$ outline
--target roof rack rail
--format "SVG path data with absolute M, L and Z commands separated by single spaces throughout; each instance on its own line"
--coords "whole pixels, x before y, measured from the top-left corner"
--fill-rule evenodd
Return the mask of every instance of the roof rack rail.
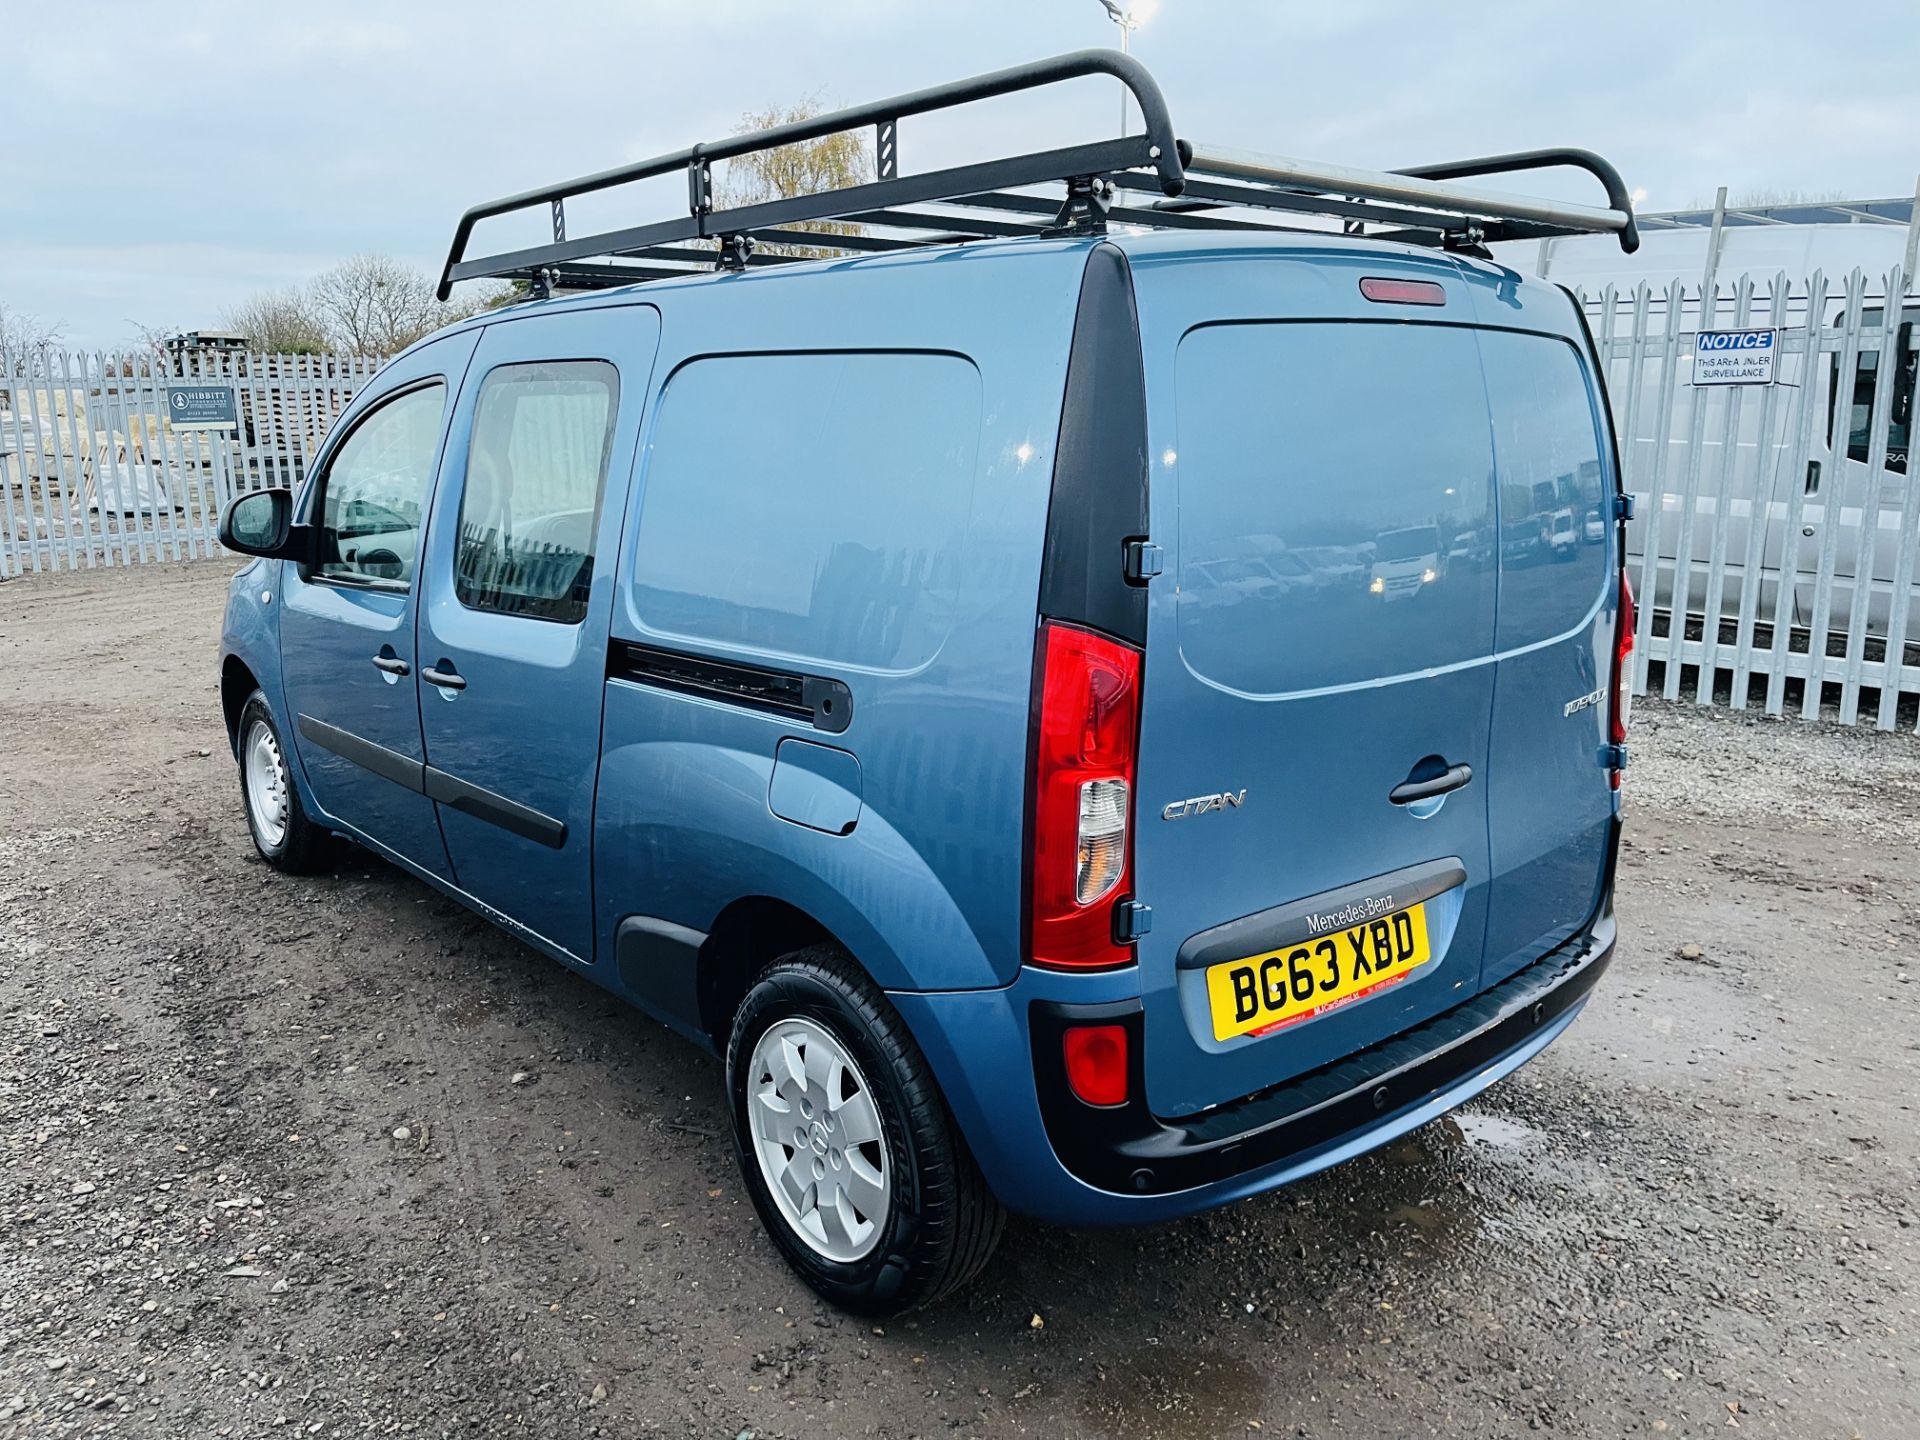
M 1550 149 L 1379 172 L 1200 145 L 1177 140 L 1162 91 L 1139 60 L 1112 50 L 1083 50 L 667 154 L 473 206 L 458 223 L 436 293 L 444 301 L 456 282 L 484 278 L 524 279 L 540 295 L 556 287 L 591 289 L 723 269 L 779 265 L 799 258 L 761 247 L 803 245 L 816 252 L 862 253 L 988 238 L 1102 231 L 1109 222 L 1168 228 L 1274 230 L 1300 215 L 1338 218 L 1347 232 L 1456 249 L 1476 249 L 1493 241 L 1585 233 L 1614 233 L 1628 253 L 1640 242 L 1629 195 L 1615 167 L 1588 150 Z M 1132 92 L 1144 122 L 1139 134 L 912 174 L 899 170 L 899 122 L 909 117 L 1095 75 L 1115 76 Z M 872 182 L 716 210 L 711 169 L 716 162 L 873 125 L 879 174 Z M 577 237 L 567 234 L 565 202 L 576 197 L 677 172 L 687 176 L 687 211 L 659 221 Z M 1579 168 L 1601 181 L 1605 207 L 1530 198 L 1451 184 L 1465 178 L 1555 167 Z M 552 242 L 468 260 L 467 249 L 477 222 L 544 206 L 551 216 Z M 798 228 L 824 220 L 857 228 L 843 235 Z M 1053 183 L 1066 186 L 1057 200 L 1017 192 Z M 1152 199 L 1116 203 L 1116 191 Z

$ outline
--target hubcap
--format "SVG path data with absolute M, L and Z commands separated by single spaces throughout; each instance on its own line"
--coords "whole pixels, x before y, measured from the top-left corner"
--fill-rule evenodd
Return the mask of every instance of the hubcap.
M 287 831 L 290 811 L 285 764 L 279 746 L 271 729 L 264 721 L 256 720 L 250 727 L 244 743 L 244 769 L 246 796 L 251 814 L 261 839 L 269 849 L 283 844 Z
M 814 1250 L 833 1261 L 850 1262 L 862 1258 L 879 1243 L 890 1202 L 888 1163 L 879 1111 L 862 1073 L 843 1045 L 825 1028 L 807 1019 L 782 1019 L 761 1035 L 752 1052 L 747 1080 L 747 1101 L 755 1157 L 777 1207 L 794 1231 Z

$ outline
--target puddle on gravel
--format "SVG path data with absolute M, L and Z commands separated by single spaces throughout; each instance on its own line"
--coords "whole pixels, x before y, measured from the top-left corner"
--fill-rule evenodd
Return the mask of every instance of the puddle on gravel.
M 1082 1403 L 1091 1430 L 1112 1440 L 1208 1440 L 1221 1435 L 1248 1433 L 1248 1421 L 1259 1417 L 1267 1384 L 1263 1372 L 1245 1361 L 1220 1354 L 1218 1350 L 1147 1344 L 1116 1360 Z
M 1532 1148 L 1544 1143 L 1547 1138 L 1543 1132 L 1521 1122 L 1499 1115 L 1463 1111 L 1456 1112 L 1451 1118 L 1468 1144 L 1501 1152 L 1511 1153 Z

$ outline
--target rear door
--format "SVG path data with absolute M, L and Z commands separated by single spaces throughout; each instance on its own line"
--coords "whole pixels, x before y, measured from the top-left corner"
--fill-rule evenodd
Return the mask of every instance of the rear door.
M 1463 279 L 1450 263 L 1307 250 L 1135 266 L 1148 382 L 1154 538 L 1168 548 L 1166 577 L 1151 588 L 1137 800 L 1136 893 L 1153 908 L 1152 930 L 1139 944 L 1146 1012 L 1147 1089 L 1153 1110 L 1171 1117 L 1237 1097 L 1349 1054 L 1468 998 L 1480 985 L 1491 873 L 1486 802 L 1500 539 L 1484 384 Z M 1249 985 L 1278 986 L 1289 1013 L 1237 1034 L 1234 957 L 1257 957 Z M 1380 305 L 1362 298 L 1360 278 L 1397 272 L 1438 286 L 1444 305 Z
M 1568 939 L 1591 916 L 1605 872 L 1615 798 L 1603 751 L 1607 746 L 1614 614 L 1618 598 L 1617 525 L 1608 523 L 1594 536 L 1583 526 L 1545 550 L 1505 551 L 1500 556 L 1496 637 L 1499 659 L 1485 795 L 1490 817 L 1493 874 L 1483 984 L 1497 983 Z M 1487 387 L 1502 528 L 1529 529 L 1569 512 L 1611 514 L 1615 486 L 1600 397 L 1592 384 L 1582 350 L 1562 336 L 1487 329 L 1477 335 Z M 1530 303 L 1554 306 L 1556 320 L 1571 318 L 1558 296 L 1543 295 Z
M 591 846 L 615 554 L 658 333 L 658 311 L 630 305 L 504 321 L 485 328 L 458 403 L 429 535 L 418 648 L 427 781 L 459 886 L 534 937 L 584 963 L 594 959 Z

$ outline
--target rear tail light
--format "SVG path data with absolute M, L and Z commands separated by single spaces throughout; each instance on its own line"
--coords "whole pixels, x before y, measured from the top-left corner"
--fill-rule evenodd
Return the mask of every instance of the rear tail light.
M 1623 569 L 1620 576 L 1617 628 L 1611 675 L 1610 742 L 1615 747 L 1624 747 L 1627 735 L 1630 700 L 1630 658 L 1633 648 L 1637 617 L 1636 605 L 1627 573 Z M 1617 790 L 1622 786 L 1622 770 L 1617 764 L 1610 771 L 1611 786 Z
M 1093 1106 L 1116 1106 L 1126 1102 L 1128 1095 L 1128 1038 L 1126 1028 L 1118 1023 L 1069 1027 L 1063 1034 L 1063 1049 L 1067 1080 L 1072 1092 L 1082 1101 Z
M 1133 648 L 1085 630 L 1047 622 L 1040 633 L 1038 721 L 1035 740 L 1028 950 L 1032 964 L 1063 968 L 1091 968 L 1132 963 L 1132 949 L 1114 939 L 1113 906 L 1125 893 L 1131 863 L 1131 822 L 1140 702 L 1140 653 Z

